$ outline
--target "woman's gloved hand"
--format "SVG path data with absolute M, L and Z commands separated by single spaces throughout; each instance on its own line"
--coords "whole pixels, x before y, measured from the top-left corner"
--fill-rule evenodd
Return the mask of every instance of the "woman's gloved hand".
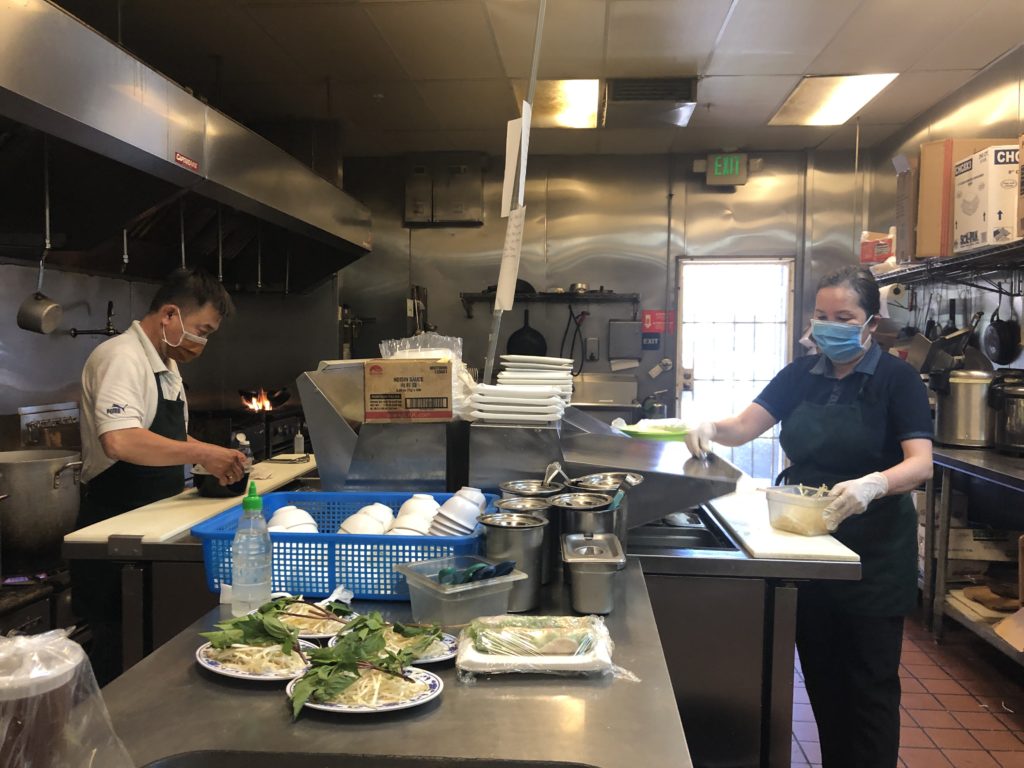
M 714 423 L 710 422 L 705 422 L 690 430 L 689 430 L 685 438 L 685 443 L 692 456 L 699 459 L 704 459 L 711 450 L 711 444 L 717 433 L 717 429 Z
M 886 495 L 888 491 L 888 479 L 878 471 L 859 478 L 838 483 L 833 486 L 830 494 L 835 498 L 821 513 L 828 530 L 833 533 L 844 520 L 850 516 L 863 513 L 871 502 Z

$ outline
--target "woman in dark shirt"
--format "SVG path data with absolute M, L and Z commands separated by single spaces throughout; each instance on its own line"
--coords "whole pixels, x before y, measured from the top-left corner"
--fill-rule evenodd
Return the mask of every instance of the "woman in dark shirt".
M 904 616 L 915 608 L 917 595 L 917 518 L 909 493 L 932 475 L 932 425 L 926 390 L 912 366 L 882 351 L 870 336 L 878 324 L 881 296 L 869 271 L 852 267 L 825 277 L 818 286 L 811 334 L 821 353 L 799 359 L 782 370 L 741 414 L 720 421 L 701 424 L 688 435 L 687 443 L 693 455 L 704 456 L 713 440 L 729 447 L 746 443 L 781 421 L 780 442 L 791 464 L 783 473 L 786 482 L 831 487 L 834 500 L 822 514 L 834 536 L 861 556 L 862 577 L 859 582 L 818 582 L 799 586 L 797 645 L 807 689 L 819 730 L 824 768 L 891 768 L 898 763 L 900 682 L 898 673 Z

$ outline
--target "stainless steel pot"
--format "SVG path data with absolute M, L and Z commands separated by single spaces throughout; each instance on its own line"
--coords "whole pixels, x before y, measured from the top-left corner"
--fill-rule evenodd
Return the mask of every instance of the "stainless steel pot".
M 609 510 L 613 498 L 606 494 L 576 492 L 561 494 L 547 499 L 552 507 L 560 511 L 562 534 L 577 533 L 614 533 L 617 510 Z
M 495 501 L 494 507 L 501 512 L 515 514 L 526 514 L 540 517 L 548 521 L 548 525 L 544 529 L 544 536 L 541 575 L 541 584 L 548 584 L 552 580 L 555 570 L 555 565 L 560 555 L 560 520 L 558 514 L 551 515 L 551 506 L 547 499 L 539 497 L 509 497 Z M 506 484 L 502 484 L 503 489 Z
M 988 392 L 994 377 L 993 372 L 983 371 L 954 370 L 950 371 L 932 371 L 929 378 L 929 387 L 936 392 L 936 415 L 935 438 L 939 444 L 967 447 L 992 447 L 994 443 L 995 424 L 994 411 L 988 405 Z
M 79 509 L 79 485 L 82 462 L 79 453 L 63 450 L 25 450 L 0 453 L 0 495 L 9 497 L 0 507 L 0 545 L 4 570 L 9 573 L 31 570 L 36 571 L 50 567 L 60 559 L 60 550 L 63 537 L 73 529 Z
M 641 484 L 644 476 L 634 472 L 605 471 L 607 472 L 593 473 L 570 480 L 567 485 L 569 489 L 584 492 L 606 494 L 614 499 L 619 488 L 623 487 L 625 491 L 615 511 L 614 529 L 608 532 L 615 534 L 621 544 L 625 549 L 628 538 L 629 521 L 628 504 L 629 489 Z
M 995 448 L 1002 452 L 1017 455 L 1024 454 L 1024 371 L 1011 369 L 1003 369 L 995 373 L 995 379 L 989 388 L 988 403 L 993 412 L 994 422 L 993 440 Z

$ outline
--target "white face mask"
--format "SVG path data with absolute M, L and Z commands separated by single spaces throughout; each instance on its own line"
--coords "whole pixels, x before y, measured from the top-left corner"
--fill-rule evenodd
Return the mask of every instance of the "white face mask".
M 185 329 L 182 318 L 180 308 L 177 308 L 177 315 L 182 332 L 182 334 L 177 343 L 171 343 L 168 339 L 164 328 L 161 328 L 162 341 L 170 348 L 179 348 L 187 341 L 199 348 L 194 350 L 189 350 L 196 356 L 202 352 L 207 343 L 208 339 L 189 332 Z

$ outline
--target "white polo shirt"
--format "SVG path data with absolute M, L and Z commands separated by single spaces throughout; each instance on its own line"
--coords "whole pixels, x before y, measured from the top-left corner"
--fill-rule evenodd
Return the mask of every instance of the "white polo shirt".
M 166 365 L 137 320 L 127 331 L 100 344 L 88 357 L 82 375 L 81 428 L 83 463 L 82 480 L 87 482 L 116 463 L 104 453 L 99 437 L 106 432 L 131 428 L 149 428 L 155 419 L 160 395 L 167 399 L 185 399 L 183 383 L 175 361 L 169 360 Z M 161 394 L 157 390 L 155 374 L 159 375 Z M 186 429 L 188 417 L 187 401 L 185 407 Z

